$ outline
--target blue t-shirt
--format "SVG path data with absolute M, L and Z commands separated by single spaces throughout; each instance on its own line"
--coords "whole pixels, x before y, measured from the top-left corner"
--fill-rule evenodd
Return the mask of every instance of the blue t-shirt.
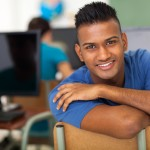
M 41 79 L 44 80 L 53 80 L 55 79 L 55 75 L 57 72 L 57 65 L 62 62 L 68 61 L 67 55 L 59 48 L 45 44 L 46 43 L 42 43 L 41 46 L 41 52 L 40 56 L 41 56 L 40 60 L 41 64 L 40 63 L 41 71 Z
M 75 101 L 70 104 L 66 112 L 63 112 L 62 109 L 58 110 L 56 108 L 58 102 L 54 103 L 52 102 L 54 97 L 58 91 L 57 92 L 57 88 L 61 85 L 68 83 L 78 82 L 79 83 L 93 84 L 93 82 L 91 78 L 90 73 L 87 67 L 83 66 L 84 67 L 81 67 L 77 70 L 70 76 L 61 82 L 57 87 L 53 89 L 49 95 L 49 98 L 50 108 L 55 118 L 59 121 L 67 122 L 68 123 L 80 128 L 80 125 L 85 115 L 93 108 L 98 105 L 105 104 L 112 106 L 118 105 L 120 105 L 110 100 L 108 100 L 101 98 L 97 99 L 93 101 Z M 149 51 L 138 49 L 140 50 L 134 51 L 128 51 L 128 52 L 124 54 L 125 66 L 125 79 L 124 88 L 136 89 L 143 90 L 150 90 L 150 66 L 148 62 L 150 62 L 150 53 Z

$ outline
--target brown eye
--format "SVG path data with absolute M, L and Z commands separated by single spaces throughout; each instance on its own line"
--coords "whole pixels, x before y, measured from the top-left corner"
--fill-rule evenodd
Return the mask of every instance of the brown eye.
M 89 45 L 85 48 L 88 49 L 93 49 L 97 47 L 94 45 Z
M 109 40 L 111 41 L 107 41 L 106 44 L 107 45 L 112 45 L 118 42 L 116 41 L 118 40 Z

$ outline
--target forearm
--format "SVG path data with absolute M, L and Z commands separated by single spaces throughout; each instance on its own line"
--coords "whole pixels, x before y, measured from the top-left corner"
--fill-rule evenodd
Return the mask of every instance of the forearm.
M 100 94 L 99 98 L 100 97 L 111 100 L 118 103 L 128 105 L 134 107 L 143 111 L 147 113 L 148 114 L 150 114 L 150 91 L 142 90 L 138 90 L 122 88 L 113 86 L 105 85 L 100 85 Z
M 84 118 L 81 124 L 81 128 L 91 131 L 104 134 L 118 138 L 130 138 L 134 137 L 143 129 L 150 125 L 150 116 L 145 113 L 142 111 L 132 107 L 125 105 L 115 106 L 111 106 L 103 104 L 104 105 L 100 105 L 91 110 Z M 103 114 L 101 115 L 96 115 L 98 114 Z

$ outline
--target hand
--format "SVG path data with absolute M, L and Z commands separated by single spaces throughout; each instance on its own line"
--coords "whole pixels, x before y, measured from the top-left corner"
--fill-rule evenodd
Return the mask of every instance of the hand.
M 71 102 L 81 100 L 93 100 L 98 98 L 99 96 L 99 90 L 97 89 L 100 89 L 98 85 L 99 84 L 89 84 L 73 83 L 69 83 L 71 84 L 66 84 L 59 87 L 58 89 L 59 91 L 55 96 L 53 100 L 53 102 L 55 102 L 60 98 L 59 102 L 58 103 L 57 107 L 58 111 L 63 105 L 63 111 L 66 111 L 67 108 Z

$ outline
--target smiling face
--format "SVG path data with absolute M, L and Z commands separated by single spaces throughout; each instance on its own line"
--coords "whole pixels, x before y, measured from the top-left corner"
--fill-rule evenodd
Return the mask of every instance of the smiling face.
M 102 83 L 110 81 L 114 82 L 118 82 L 118 78 L 120 83 L 123 82 L 124 74 L 124 52 L 127 48 L 127 39 L 125 33 L 121 33 L 120 30 L 118 23 L 115 20 L 111 19 L 111 20 L 103 22 L 99 22 L 91 24 L 87 24 L 81 25 L 78 29 L 78 34 L 79 46 L 77 43 L 75 46 L 75 50 L 81 61 L 83 61 L 89 69 L 91 74 L 92 80 L 93 78 L 94 83 Z

